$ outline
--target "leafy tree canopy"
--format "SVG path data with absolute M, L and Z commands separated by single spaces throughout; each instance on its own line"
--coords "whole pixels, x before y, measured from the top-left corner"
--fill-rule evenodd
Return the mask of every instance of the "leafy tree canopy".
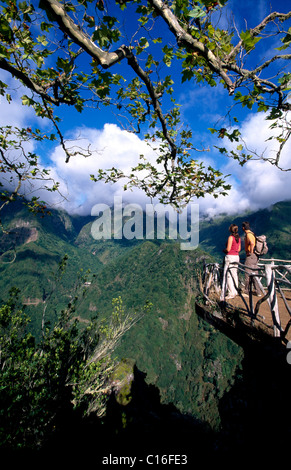
M 22 83 L 26 90 L 22 97 L 22 104 L 33 108 L 37 116 L 50 119 L 56 132 L 48 137 L 37 130 L 2 129 L 1 150 L 2 170 L 17 175 L 17 186 L 14 193 L 18 195 L 20 182 L 28 178 L 44 176 L 38 168 L 36 156 L 27 156 L 25 168 L 17 166 L 8 156 L 13 134 L 20 141 L 30 138 L 59 140 L 64 150 L 66 161 L 70 160 L 77 149 L 70 149 L 63 135 L 58 110 L 62 105 L 75 107 L 81 114 L 88 105 L 101 113 L 103 105 L 113 109 L 121 125 L 133 132 L 138 133 L 156 150 L 157 157 L 155 165 L 141 156 L 139 164 L 126 175 L 118 167 L 98 171 L 91 179 L 112 182 L 127 177 L 127 187 L 141 187 L 149 197 L 158 196 L 161 202 L 178 206 L 195 196 L 226 194 L 229 186 L 221 172 L 206 166 L 195 158 L 196 153 L 207 150 L 194 147 L 191 130 L 185 127 L 181 121 L 180 106 L 175 100 L 175 82 L 178 70 L 180 82 L 209 85 L 209 95 L 212 88 L 222 83 L 226 94 L 233 96 L 233 102 L 251 110 L 263 111 L 276 131 L 273 138 L 279 140 L 279 150 L 274 158 L 268 157 L 270 163 L 280 167 L 280 154 L 291 133 L 287 118 L 291 105 L 288 99 L 291 76 L 286 70 L 290 57 L 291 29 L 288 24 L 291 14 L 273 11 L 254 27 L 237 31 L 235 20 L 226 28 L 220 26 L 227 0 L 201 0 L 197 1 L 177 0 L 170 2 L 159 0 L 114 0 L 74 0 L 70 1 L 40 0 L 39 4 L 27 1 L 7 0 L 1 2 L 0 31 L 0 67 Z M 252 156 L 241 143 L 237 120 L 234 116 L 228 128 L 209 130 L 220 138 L 238 142 L 236 149 L 229 154 L 242 165 Z M 15 98 L 5 82 L 0 82 L 0 94 L 9 101 Z M 263 42 L 268 53 L 264 59 L 261 52 Z M 81 150 L 86 157 L 92 153 L 89 148 Z M 222 145 L 220 152 L 226 155 L 227 151 Z M 57 184 L 53 183 L 52 189 L 57 191 Z

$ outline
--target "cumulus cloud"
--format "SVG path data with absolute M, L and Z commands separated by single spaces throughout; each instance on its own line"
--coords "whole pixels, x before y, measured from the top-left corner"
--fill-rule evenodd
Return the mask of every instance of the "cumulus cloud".
M 226 214 L 235 216 L 244 212 L 250 209 L 250 203 L 249 198 L 233 186 L 228 196 L 219 196 L 218 198 L 208 195 L 204 198 L 198 200 L 200 213 L 202 215 L 212 218 L 222 214 Z
M 143 207 L 150 201 L 141 190 L 123 191 L 124 180 L 113 184 L 90 181 L 90 174 L 97 174 L 99 168 L 106 169 L 116 166 L 128 174 L 131 167 L 138 163 L 141 154 L 145 155 L 152 162 L 156 157 L 154 151 L 142 140 L 137 136 L 121 129 L 113 124 L 105 124 L 102 129 L 87 128 L 75 129 L 72 135 L 71 145 L 79 146 L 84 148 L 90 144 L 91 149 L 95 151 L 92 156 L 86 158 L 80 154 L 73 157 L 66 164 L 64 152 L 61 147 L 57 146 L 49 157 L 50 176 L 56 181 L 60 181 L 60 192 L 66 199 L 61 198 L 58 193 L 48 193 L 41 189 L 34 193 L 51 205 L 66 210 L 70 213 L 76 213 L 82 215 L 90 214 L 93 206 L 98 203 L 113 204 L 115 196 L 122 196 L 122 200 L 126 203 L 137 203 Z M 255 210 L 266 207 L 281 200 L 291 199 L 291 172 L 281 171 L 269 163 L 258 160 L 250 161 L 242 167 L 235 161 L 230 159 L 220 169 L 225 174 L 231 174 L 227 181 L 233 186 L 227 196 L 215 197 L 208 195 L 204 198 L 192 201 L 199 204 L 200 213 L 212 217 L 224 213 L 236 215 L 248 210 Z M 274 151 L 274 141 L 266 141 L 270 135 L 269 122 L 264 120 L 264 115 L 251 115 L 243 124 L 240 130 L 248 147 L 254 150 L 259 154 L 264 152 L 265 156 Z M 287 167 L 291 167 L 291 147 L 288 143 L 282 155 L 282 163 Z M 209 159 L 203 163 L 218 167 L 217 163 Z M 76 140 L 76 136 L 82 135 L 82 140 Z
M 26 152 L 35 152 L 40 156 L 39 161 L 40 168 L 47 168 L 53 181 L 60 183 L 59 192 L 47 192 L 44 188 L 45 184 L 41 181 L 33 180 L 23 182 L 21 189 L 22 194 L 29 198 L 33 195 L 38 197 L 52 207 L 65 209 L 69 212 L 84 215 L 90 214 L 92 208 L 96 203 L 103 202 L 107 204 L 112 204 L 115 195 L 122 195 L 125 202 L 134 202 L 143 205 L 149 201 L 141 190 L 123 191 L 124 181 L 120 181 L 114 184 L 96 183 L 90 180 L 91 173 L 97 175 L 99 169 L 107 169 L 115 166 L 128 174 L 131 167 L 137 165 L 142 153 L 149 161 L 154 161 L 156 157 L 153 150 L 142 140 L 137 136 L 121 129 L 113 124 L 105 124 L 102 129 L 98 129 L 85 127 L 73 128 L 66 137 L 70 138 L 69 147 L 84 149 L 89 145 L 93 155 L 87 158 L 80 154 L 72 157 L 68 164 L 64 162 L 66 157 L 60 145 L 51 151 L 43 144 L 38 148 L 35 141 L 24 142 L 23 147 Z M 36 117 L 33 108 L 21 105 L 21 96 L 26 93 L 25 88 L 11 78 L 8 73 L 0 71 L 0 80 L 8 84 L 7 92 L 12 94 L 13 98 L 11 102 L 0 96 L 0 126 L 9 126 L 22 128 L 35 126 L 48 132 L 55 132 L 54 128 L 48 131 L 52 124 L 47 121 Z M 0 181 L 8 191 L 13 191 L 18 183 L 11 173 L 1 173 Z M 10 161 L 27 163 L 20 150 L 10 149 L 9 154 Z M 49 187 L 53 183 L 48 183 Z
M 276 166 L 270 164 L 269 162 L 258 159 L 250 160 L 244 167 L 237 171 L 237 175 L 241 182 L 242 189 L 257 206 L 265 207 L 275 201 L 284 200 L 291 198 L 291 172 L 278 169 Z M 253 115 L 245 122 L 241 129 L 242 135 L 248 148 L 255 150 L 258 155 L 263 155 L 267 158 L 273 158 L 277 152 L 280 144 L 275 140 L 268 140 L 271 135 L 277 132 L 270 129 L 270 122 L 264 119 L 264 114 L 262 114 Z M 290 140 L 285 144 L 280 160 L 280 166 L 286 170 L 291 168 L 291 143 Z
M 216 199 L 210 196 L 205 198 L 205 200 L 200 202 L 201 208 L 204 212 L 210 216 L 222 213 L 237 214 L 247 210 L 257 210 L 261 208 L 265 208 L 279 201 L 291 199 L 291 171 L 283 171 L 266 161 L 255 158 L 247 162 L 242 168 L 235 160 L 230 159 L 221 169 L 225 174 L 232 174 L 229 181 L 232 186 L 228 196 L 220 197 Z M 264 155 L 265 158 L 274 157 L 278 149 L 279 143 L 274 140 L 268 140 L 270 136 L 275 133 L 270 128 L 270 121 L 266 121 L 263 113 L 251 115 L 245 120 L 240 129 L 243 140 L 249 149 L 256 152 L 257 155 Z M 286 169 L 291 168 L 291 142 L 289 141 L 285 146 L 280 161 L 281 166 Z M 234 147 L 229 143 L 225 142 L 225 146 L 230 150 Z
M 136 203 L 143 206 L 150 201 L 142 191 L 137 189 L 124 191 L 123 187 L 126 181 L 121 180 L 113 184 L 90 181 L 90 174 L 97 175 L 99 169 L 108 169 L 114 166 L 122 170 L 125 174 L 129 174 L 131 167 L 137 165 L 140 160 L 140 155 L 144 155 L 150 161 L 156 158 L 154 151 L 142 140 L 136 135 L 123 130 L 114 124 L 105 124 L 102 130 L 85 128 L 80 132 L 76 128 L 75 135 L 82 134 L 82 141 L 72 141 L 73 145 L 85 148 L 89 145 L 94 154 L 85 158 L 81 153 L 72 157 L 68 163 L 65 162 L 64 152 L 61 147 L 57 147 L 51 156 L 51 174 L 60 184 L 60 191 L 67 199 L 61 204 L 69 213 L 89 214 L 93 206 L 98 203 L 112 204 L 115 196 L 121 196 L 126 203 Z M 55 203 L 58 197 L 51 196 L 51 203 Z
M 3 133 L 6 134 L 8 140 L 17 141 L 17 133 L 13 133 L 15 129 L 38 127 L 43 129 L 48 127 L 49 121 L 36 116 L 34 110 L 30 107 L 22 105 L 21 97 L 26 93 L 25 87 L 21 85 L 6 72 L 2 70 L 0 72 L 0 80 L 4 82 L 8 85 L 6 92 L 12 96 L 12 100 L 8 101 L 5 96 L 0 96 L 0 105 L 1 109 L 0 118 L 0 127 L 4 128 Z M 10 144 L 5 151 L 5 158 L 12 164 L 22 165 L 22 169 L 19 165 L 19 171 L 22 175 L 31 176 L 31 167 L 26 157 L 37 151 L 37 145 L 33 138 L 19 142 L 20 145 Z M 42 190 L 40 188 L 46 185 L 46 181 L 37 180 L 26 177 L 22 181 L 20 192 L 28 199 L 33 196 L 41 194 Z M 0 173 L 0 182 L 6 190 L 13 192 L 17 187 L 19 182 L 12 168 L 10 172 L 8 168 Z M 40 169 L 44 168 L 41 158 L 39 160 Z M 7 130 L 9 127 L 11 127 L 11 135 Z
M 8 102 L 5 97 L 0 95 L 0 105 L 1 109 L 0 118 L 0 126 L 13 126 L 18 127 L 27 126 L 33 122 L 34 123 L 38 120 L 35 114 L 33 109 L 27 106 L 21 106 L 21 96 L 25 94 L 25 88 L 17 83 L 17 81 L 12 78 L 8 72 L 1 70 L 0 73 L 0 80 L 9 85 L 8 86 L 7 93 L 12 95 L 12 101 Z
M 65 156 L 61 147 L 57 146 L 48 154 L 41 150 L 40 164 L 50 169 L 50 176 L 56 181 L 60 181 L 60 192 L 65 198 L 56 193 L 50 193 L 34 186 L 33 194 L 38 196 L 49 204 L 57 208 L 63 208 L 71 213 L 90 214 L 92 207 L 96 204 L 101 203 L 112 204 L 115 196 L 122 196 L 124 203 L 138 203 L 143 207 L 150 202 L 141 190 L 123 191 L 124 180 L 114 184 L 96 183 L 90 180 L 90 174 L 97 174 L 99 168 L 106 169 L 114 166 L 128 173 L 132 167 L 138 164 L 141 153 L 152 163 L 156 158 L 155 152 L 138 136 L 123 130 L 114 124 L 106 124 L 100 129 L 84 127 L 75 128 L 70 131 L 71 145 L 82 147 L 90 146 L 91 150 L 95 150 L 92 156 L 85 158 L 81 155 L 73 156 L 69 162 L 65 164 Z M 228 196 L 221 196 L 216 199 L 209 195 L 198 201 L 201 213 L 213 216 L 223 213 L 236 214 L 249 210 L 255 210 L 266 207 L 281 200 L 291 199 L 291 171 L 281 171 L 267 162 L 259 160 L 251 160 L 242 167 L 235 161 L 231 159 L 224 161 L 219 157 L 212 154 L 212 161 L 209 156 L 204 163 L 206 167 L 209 162 L 213 167 L 220 169 L 224 174 L 231 174 L 229 181 L 232 186 Z M 273 157 L 276 151 L 276 141 L 267 139 L 271 136 L 270 121 L 266 121 L 263 113 L 249 114 L 247 119 L 242 123 L 240 130 L 244 141 L 248 148 L 268 157 Z M 15 92 L 18 98 L 9 104 L 1 96 L 0 126 L 13 125 L 18 127 L 36 125 L 48 126 L 43 120 L 39 124 L 32 109 L 19 105 L 19 99 L 24 90 L 19 87 Z M 291 142 L 285 145 L 280 164 L 285 168 L 291 168 Z M 37 151 L 35 144 L 29 142 L 26 150 Z M 2 73 L 0 77 L 3 81 L 8 80 Z M 12 80 L 9 85 L 15 88 L 16 84 Z M 223 143 L 231 151 L 231 144 Z M 82 134 L 82 140 L 77 139 Z M 200 134 L 199 138 L 204 137 Z

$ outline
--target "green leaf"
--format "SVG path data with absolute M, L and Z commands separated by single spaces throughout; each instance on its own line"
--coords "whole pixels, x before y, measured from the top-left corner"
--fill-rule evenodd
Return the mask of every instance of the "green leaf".
M 200 7 L 199 6 L 195 6 L 195 8 L 188 13 L 188 16 L 192 18 L 200 18 L 206 16 L 206 12 Z
M 12 42 L 13 38 L 13 33 L 10 27 L 9 23 L 4 17 L 0 17 L 0 38 L 4 39 L 5 41 Z
M 173 48 L 169 47 L 166 44 L 162 49 L 162 50 L 164 54 L 163 58 L 163 62 L 169 67 L 171 65 L 174 54 L 173 52 Z
M 149 43 L 147 39 L 144 37 L 142 37 L 139 42 L 140 47 L 145 48 L 149 47 Z
M 41 30 L 46 32 L 50 31 L 49 30 L 52 26 L 52 24 L 44 22 L 42 22 L 40 26 L 41 26 Z
M 288 44 L 289 45 L 291 41 L 291 26 L 288 30 L 287 34 L 282 40 L 282 41 L 284 44 Z
M 38 36 L 37 41 L 38 39 L 38 42 L 42 44 L 44 46 L 45 46 L 49 43 L 48 42 L 45 36 L 43 34 L 42 36 Z
M 256 37 L 256 38 L 251 34 L 249 30 L 245 31 L 247 32 L 241 32 L 240 36 L 243 42 L 243 45 L 247 53 L 248 52 L 249 52 L 254 48 L 256 44 L 261 38 Z
M 287 86 L 283 88 L 286 90 L 289 90 L 291 87 L 291 73 L 287 73 L 289 74 L 284 74 L 283 77 L 279 78 L 278 81 L 282 87 L 282 85 L 286 85 Z
M 162 43 L 162 39 L 160 36 L 159 38 L 153 39 L 153 43 Z
M 26 95 L 23 95 L 22 98 L 22 104 L 26 106 L 29 106 L 33 104 L 34 102 L 33 100 Z

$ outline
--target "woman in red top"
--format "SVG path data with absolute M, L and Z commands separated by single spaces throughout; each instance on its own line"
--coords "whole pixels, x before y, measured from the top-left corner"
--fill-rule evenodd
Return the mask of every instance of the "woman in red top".
M 235 286 L 239 287 L 238 286 L 238 270 L 237 265 L 234 264 L 230 266 L 231 263 L 239 263 L 239 253 L 241 249 L 241 241 L 240 237 L 238 233 L 238 226 L 234 224 L 230 224 L 229 230 L 231 234 L 228 238 L 226 248 L 227 249 L 223 250 L 226 254 L 225 258 L 224 273 L 227 273 L 226 281 L 226 285 L 228 292 L 226 299 L 234 298 L 237 294 L 237 290 Z

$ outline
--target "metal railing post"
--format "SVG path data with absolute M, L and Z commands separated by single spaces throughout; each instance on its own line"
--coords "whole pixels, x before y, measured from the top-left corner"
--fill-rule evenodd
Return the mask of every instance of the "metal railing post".
M 274 276 L 273 270 L 272 267 L 274 264 L 270 265 L 265 265 L 265 270 L 267 286 L 269 294 L 268 301 L 270 308 L 273 320 L 274 330 L 274 336 L 276 337 L 280 337 L 281 333 L 281 324 L 279 312 L 278 308 L 278 304 L 275 285 Z

